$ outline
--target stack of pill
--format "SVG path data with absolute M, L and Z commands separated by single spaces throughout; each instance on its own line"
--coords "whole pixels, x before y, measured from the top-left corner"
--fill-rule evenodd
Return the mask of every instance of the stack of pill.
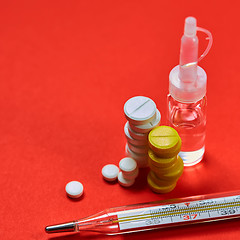
M 119 163 L 119 169 L 116 165 L 112 164 L 109 164 L 105 165 L 102 169 L 102 175 L 105 180 L 109 182 L 114 182 L 117 178 L 120 185 L 125 187 L 129 187 L 133 185 L 137 176 L 138 176 L 139 170 L 137 164 L 135 160 L 129 157 L 124 157 L 126 158 L 121 159 Z M 119 170 L 120 168 L 120 172 Z
M 132 186 L 134 184 L 135 180 L 138 175 L 139 172 L 137 164 L 135 160 L 129 157 L 126 157 L 122 159 L 121 160 L 119 163 L 120 173 L 119 171 L 118 177 L 118 181 L 121 186 L 128 187 Z
M 126 148 L 126 154 L 137 162 L 138 167 L 148 167 L 148 134 L 152 129 L 160 124 L 161 116 L 159 111 L 156 107 L 154 101 L 147 97 L 141 96 L 137 96 L 132 98 L 131 98 L 125 103 L 124 107 L 124 111 L 126 119 L 128 120 L 124 127 L 124 130 L 127 141 Z
M 177 182 L 183 171 L 183 161 L 177 154 L 179 153 L 181 146 L 181 140 L 176 130 L 170 127 L 166 126 L 160 126 L 153 129 L 149 134 L 148 139 L 150 148 L 148 152 L 148 160 L 150 169 L 151 169 L 149 173 L 147 178 L 148 184 L 153 191 L 159 193 L 166 193 L 172 191 L 175 187 Z

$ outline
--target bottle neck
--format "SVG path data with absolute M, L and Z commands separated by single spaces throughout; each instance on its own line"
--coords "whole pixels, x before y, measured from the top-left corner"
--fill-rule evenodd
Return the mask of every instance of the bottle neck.
M 179 62 L 180 67 L 179 68 L 179 78 L 182 82 L 187 83 L 195 82 L 197 78 L 197 72 L 198 52 L 198 37 L 196 36 L 192 37 L 188 37 L 184 35 L 181 39 L 180 57 Z
M 190 84 L 196 82 L 197 78 L 197 64 L 196 64 L 192 63 L 194 64 L 180 65 L 179 68 L 179 77 L 180 81 L 187 84 L 188 83 Z

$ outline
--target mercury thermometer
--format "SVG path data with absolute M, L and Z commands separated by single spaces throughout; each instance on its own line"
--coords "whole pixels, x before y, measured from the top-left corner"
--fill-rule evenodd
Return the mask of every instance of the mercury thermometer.
M 184 198 L 180 198 L 132 205 L 110 208 L 91 216 L 78 220 L 46 227 L 45 229 L 47 233 L 65 232 L 71 232 L 90 231 L 103 233 L 109 235 L 113 235 L 125 233 L 143 231 L 168 227 L 186 225 L 194 223 L 199 223 L 223 220 L 235 218 L 240 218 L 240 191 L 237 192 L 195 196 Z

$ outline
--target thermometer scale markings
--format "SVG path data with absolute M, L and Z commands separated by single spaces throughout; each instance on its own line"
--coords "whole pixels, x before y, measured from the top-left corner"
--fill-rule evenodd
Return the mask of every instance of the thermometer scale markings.
M 209 216 L 202 216 L 201 219 L 206 219 L 215 218 L 227 215 L 232 216 L 237 212 L 240 205 L 240 196 L 235 197 L 237 198 L 232 197 L 211 199 L 199 201 L 195 201 L 184 203 L 178 203 L 165 206 L 158 206 L 140 209 L 136 212 L 142 211 L 140 212 L 147 212 L 142 214 L 138 214 L 134 213 L 134 210 L 129 210 L 128 214 L 124 214 L 125 216 L 118 215 L 118 221 L 114 221 L 114 223 L 119 223 L 121 229 L 124 224 L 132 223 L 136 222 L 137 226 L 139 222 L 144 222 L 144 220 L 161 220 L 165 219 L 164 223 L 170 218 L 172 223 L 174 217 L 181 218 L 176 222 L 180 222 L 188 220 L 198 220 L 201 215 L 205 215 L 202 213 L 207 213 Z M 190 203 L 193 205 L 189 207 Z M 158 224 L 162 224 L 159 221 Z M 151 225 L 157 225 L 156 223 Z

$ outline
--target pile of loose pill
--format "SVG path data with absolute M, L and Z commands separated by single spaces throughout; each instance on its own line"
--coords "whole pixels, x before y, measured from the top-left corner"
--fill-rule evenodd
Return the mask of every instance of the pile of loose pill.
M 124 187 L 129 187 L 133 185 L 135 181 L 135 180 L 139 173 L 139 169 L 135 160 L 129 157 L 124 157 L 126 158 L 121 159 L 119 163 L 119 167 L 113 164 L 109 164 L 105 165 L 102 169 L 102 175 L 105 180 L 109 182 L 113 182 L 117 180 L 118 179 L 119 184 Z M 83 186 L 80 182 L 76 181 L 72 181 L 68 183 L 67 184 L 65 188 L 68 197 L 73 198 L 78 198 L 82 196 L 83 194 Z
M 102 168 L 102 174 L 103 178 L 107 181 L 115 181 L 117 178 L 119 183 L 119 184 L 124 187 L 129 187 L 133 185 L 137 176 L 138 176 L 139 170 L 137 164 L 135 160 L 129 157 L 124 157 L 126 158 L 121 159 L 119 163 L 119 169 L 116 165 L 112 164 L 108 164 Z

